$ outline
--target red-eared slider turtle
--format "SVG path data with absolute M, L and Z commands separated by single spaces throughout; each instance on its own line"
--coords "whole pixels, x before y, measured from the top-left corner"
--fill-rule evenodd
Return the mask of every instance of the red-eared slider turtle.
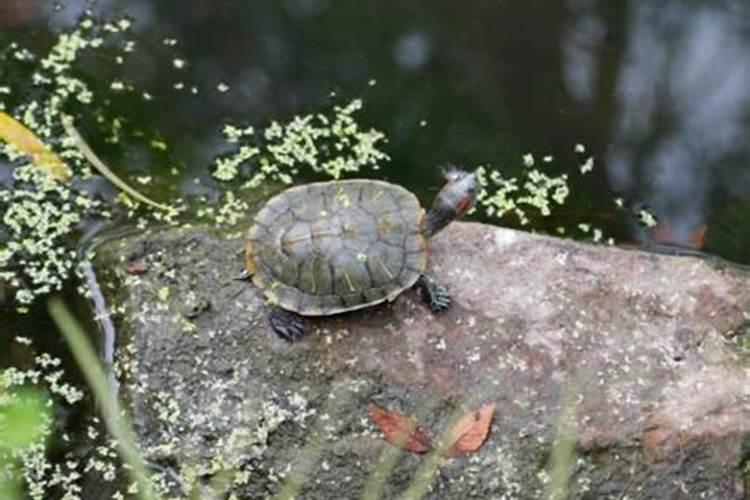
M 474 174 L 454 170 L 446 173 L 447 183 L 438 194 L 431 209 L 426 215 L 416 196 L 400 186 L 377 180 L 349 180 L 314 183 L 291 188 L 271 198 L 255 217 L 247 238 L 247 277 L 263 291 L 274 308 L 270 315 L 270 325 L 281 338 L 292 340 L 304 333 L 302 316 L 326 316 L 360 309 L 393 300 L 401 293 L 416 284 L 423 290 L 423 296 L 434 312 L 450 307 L 450 298 L 445 288 L 425 273 L 428 262 L 428 239 L 470 208 L 475 200 L 477 183 Z

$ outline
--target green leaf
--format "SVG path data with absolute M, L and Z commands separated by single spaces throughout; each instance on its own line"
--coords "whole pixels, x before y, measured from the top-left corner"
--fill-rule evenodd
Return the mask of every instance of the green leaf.
M 9 394 L 4 394 L 10 396 L 8 405 L 0 406 L 0 450 L 21 448 L 35 442 L 44 432 L 49 418 L 47 404 L 49 400 L 39 391 L 31 389 L 20 389 Z

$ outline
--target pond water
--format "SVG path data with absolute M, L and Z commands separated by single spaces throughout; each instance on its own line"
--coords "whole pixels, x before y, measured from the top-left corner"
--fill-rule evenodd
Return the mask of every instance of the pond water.
M 224 123 L 258 126 L 362 98 L 361 122 L 383 131 L 389 140 L 383 147 L 392 160 L 363 175 L 391 180 L 413 190 L 427 203 L 441 184 L 440 164 L 489 165 L 512 177 L 524 169 L 523 155 L 555 158 L 544 168 L 555 175 L 568 172 L 571 196 L 564 206 L 533 222 L 531 229 L 554 233 L 556 228 L 592 224 L 619 243 L 670 243 L 695 248 L 741 263 L 750 263 L 750 107 L 750 3 L 743 0 L 704 2 L 629 0 L 494 1 L 350 2 L 330 0 L 116 0 L 84 1 L 4 0 L 0 6 L 0 47 L 5 55 L 0 71 L 0 84 L 31 78 L 30 65 L 4 50 L 14 42 L 35 52 L 47 52 L 61 31 L 73 29 L 88 8 L 100 20 L 128 17 L 133 25 L 120 44 L 133 43 L 133 53 L 120 65 L 113 50 L 87 56 L 77 65 L 78 76 L 105 98 L 71 110 L 93 148 L 126 180 L 149 175 L 153 180 L 139 188 L 156 200 L 202 195 L 211 203 L 220 190 L 209 166 L 229 149 L 221 133 Z M 16 314 L 11 299 L 0 297 L 0 368 L 21 362 L 26 354 L 8 341 L 17 335 L 31 336 L 71 365 L 58 334 L 40 306 L 23 315 Z M 66 295 L 93 332 L 97 330 L 87 304 L 70 286 Z M 85 187 L 108 200 L 118 192 L 96 176 Z M 645 206 L 659 219 L 657 228 L 643 228 L 632 213 Z M 99 120 L 124 122 L 119 142 L 109 141 Z M 574 149 L 580 144 L 596 163 L 590 175 L 578 176 L 582 158 Z M 492 219 L 478 212 L 473 218 L 519 228 L 518 219 Z M 138 93 L 116 92 L 113 81 L 137 86 Z M 8 182 L 10 165 L 0 162 L 0 182 Z M 634 210 L 617 209 L 616 198 Z M 301 173 L 300 181 L 321 176 Z M 0 98 L 13 105 L 14 94 Z
M 147 190 L 155 199 L 211 190 L 210 182 L 196 188 L 194 178 L 208 178 L 208 166 L 217 154 L 227 151 L 220 134 L 223 123 L 264 124 L 356 97 L 364 98 L 363 121 L 385 132 L 391 159 L 377 175 L 402 184 L 428 198 L 440 182 L 439 164 L 492 165 L 510 174 L 522 167 L 520 159 L 525 152 L 556 157 L 552 170 L 576 169 L 572 146 L 582 142 L 596 159 L 595 172 L 573 188 L 573 198 L 543 224 L 548 227 L 580 221 L 595 222 L 622 241 L 641 240 L 649 236 L 614 214 L 612 200 L 620 196 L 630 204 L 650 207 L 675 243 L 689 243 L 691 231 L 706 223 L 705 250 L 740 261 L 750 260 L 742 218 L 750 189 L 749 148 L 747 139 L 750 63 L 746 56 L 750 10 L 742 1 L 725 1 L 704 5 L 667 2 L 656 6 L 646 1 L 599 2 L 582 0 L 558 2 L 479 2 L 470 8 L 451 2 L 411 2 L 406 6 L 378 0 L 361 6 L 325 0 L 241 1 L 70 1 L 54 3 L 10 0 L 1 12 L 3 45 L 15 41 L 32 48 L 48 47 L 57 31 L 72 27 L 87 7 L 103 20 L 125 14 L 134 20 L 130 39 L 136 42 L 133 56 L 120 67 L 99 58 L 82 66 L 94 87 L 105 88 L 114 80 L 133 82 L 154 99 L 138 101 L 114 92 L 101 107 L 108 115 L 125 117 L 132 127 L 169 144 L 169 152 L 160 155 L 126 134 L 118 146 L 109 145 L 91 128 L 87 130 L 92 146 L 125 177 L 148 174 L 156 179 Z M 176 165 L 180 173 L 177 182 L 165 174 Z M 3 78 L 18 78 L 6 63 Z

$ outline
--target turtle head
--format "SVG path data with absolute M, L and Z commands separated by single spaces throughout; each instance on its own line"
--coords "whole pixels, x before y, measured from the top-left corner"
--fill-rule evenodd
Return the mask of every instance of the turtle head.
M 432 208 L 428 213 L 425 225 L 425 231 L 428 236 L 434 235 L 455 219 L 461 216 L 472 207 L 476 199 L 478 188 L 478 183 L 474 173 L 465 172 L 454 167 L 450 167 L 444 170 L 444 176 L 448 181 L 435 198 Z

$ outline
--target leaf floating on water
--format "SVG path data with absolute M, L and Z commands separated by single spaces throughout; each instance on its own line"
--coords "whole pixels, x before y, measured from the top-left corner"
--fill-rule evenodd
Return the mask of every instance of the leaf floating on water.
M 68 181 L 72 175 L 71 169 L 30 130 L 20 122 L 11 116 L 3 112 L 0 112 L 0 140 L 8 144 L 14 148 L 19 152 L 30 157 L 33 164 L 38 167 L 45 170 L 54 178 L 59 181 L 64 182 Z
M 113 172 L 106 165 L 94 152 L 85 141 L 73 124 L 72 117 L 65 115 L 62 120 L 65 130 L 74 140 L 78 148 L 90 163 L 106 178 L 121 190 L 135 199 L 153 207 L 168 211 L 173 209 L 168 206 L 154 201 L 137 191 L 122 180 Z
M 667 222 L 657 224 L 651 231 L 651 238 L 657 242 L 666 243 L 679 243 L 674 234 L 671 227 Z M 695 227 L 690 231 L 686 245 L 692 248 L 699 249 L 703 248 L 705 241 L 705 236 L 708 228 L 707 224 L 703 223 Z
M 386 441 L 397 446 L 406 451 L 414 453 L 426 453 L 432 449 L 431 441 L 424 430 L 417 423 L 413 418 L 399 413 L 390 411 L 379 407 L 373 404 L 369 404 L 368 409 L 370 416 L 384 435 Z
M 689 244 L 694 248 L 699 249 L 703 248 L 705 240 L 705 236 L 708 228 L 707 224 L 701 224 L 697 227 L 691 231 L 690 235 Z
M 493 403 L 484 406 L 463 416 L 454 426 L 449 433 L 448 440 L 449 446 L 445 454 L 450 457 L 459 457 L 477 451 L 484 443 L 488 435 L 493 416 L 494 416 L 495 404 Z

